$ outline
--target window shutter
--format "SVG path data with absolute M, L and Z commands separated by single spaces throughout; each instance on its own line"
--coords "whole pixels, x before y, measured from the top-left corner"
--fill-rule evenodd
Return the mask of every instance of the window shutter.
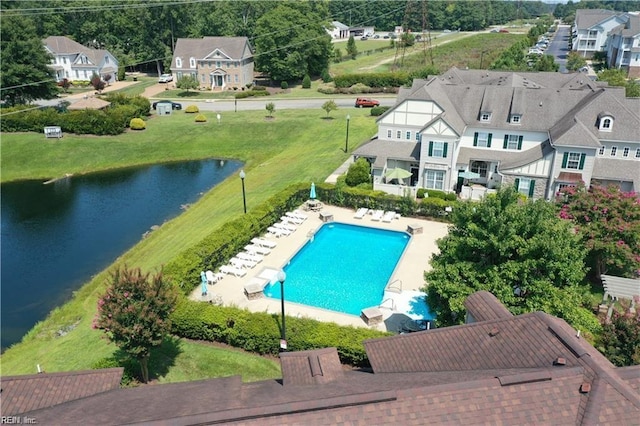
M 534 188 L 535 180 L 531 179 L 533 180 L 530 180 L 529 193 L 529 197 L 533 197 L 534 193 Z
M 446 158 L 447 157 L 448 143 L 444 143 L 443 152 L 443 158 Z
M 428 154 L 429 158 L 430 157 L 432 156 L 433 148 L 433 141 L 429 141 Z
M 582 155 L 581 153 L 579 165 L 579 170 L 583 170 L 584 169 L 584 165 L 586 157 L 586 155 L 584 152 Z
M 565 168 L 566 168 L 567 163 L 568 159 L 568 153 L 564 153 L 563 155 L 562 166 L 560 167 Z
M 490 149 L 491 145 L 492 137 L 492 133 L 490 133 L 488 134 L 487 147 L 489 147 Z
M 507 135 L 505 135 L 504 138 L 503 149 L 507 149 L 508 144 L 508 140 L 509 136 Z
M 523 135 L 519 136 L 518 141 L 518 145 L 517 149 L 520 150 L 522 149 L 523 136 L 521 136 Z
M 516 178 L 515 181 L 515 187 L 516 191 L 519 191 L 519 183 L 520 179 L 518 178 Z
M 478 132 L 475 132 L 474 135 L 474 139 L 473 146 L 477 146 L 478 142 Z

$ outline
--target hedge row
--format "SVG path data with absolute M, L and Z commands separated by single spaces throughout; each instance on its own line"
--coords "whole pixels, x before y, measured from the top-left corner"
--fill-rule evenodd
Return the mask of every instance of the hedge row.
M 224 307 L 181 298 L 171 316 L 172 333 L 186 338 L 220 342 L 255 353 L 276 355 L 279 349 L 280 327 L 280 314 L 254 313 L 234 307 Z M 369 365 L 362 341 L 387 336 L 392 333 L 321 322 L 316 320 L 306 318 L 286 317 L 288 350 L 298 351 L 331 347 L 337 348 L 341 362 L 357 366 L 365 367 Z
M 255 97 L 268 96 L 270 95 L 268 91 L 264 90 L 258 90 L 255 89 L 251 90 L 237 93 L 234 95 L 236 99 L 242 99 L 250 97 Z
M 373 88 L 394 87 L 404 86 L 411 83 L 411 78 L 409 74 L 402 72 L 386 72 L 383 73 L 346 74 L 334 77 L 334 81 L 336 88 L 348 88 L 358 83 L 360 83 Z
M 19 113 L 3 115 L 0 125 L 1 132 L 42 132 L 45 126 L 60 126 L 62 131 L 67 133 L 105 135 L 114 135 L 122 133 L 130 124 L 131 119 L 148 115 L 150 107 L 149 101 L 139 96 L 129 98 L 125 95 L 117 94 L 104 97 L 113 104 L 104 110 L 87 110 L 68 111 L 63 107 L 56 108 L 50 107 L 29 110 L 25 110 Z M 25 108 L 15 108 L 16 111 Z

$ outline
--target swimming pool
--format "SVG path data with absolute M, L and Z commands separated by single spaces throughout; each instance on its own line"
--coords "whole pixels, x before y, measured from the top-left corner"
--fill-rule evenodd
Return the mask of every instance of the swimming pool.
M 285 285 L 285 301 L 293 302 L 359 316 L 362 309 L 380 305 L 384 289 L 411 238 L 407 233 L 333 222 L 323 225 L 307 243 L 301 248 L 284 268 L 287 275 Z M 277 282 L 266 287 L 264 292 L 267 297 L 280 299 L 280 286 Z

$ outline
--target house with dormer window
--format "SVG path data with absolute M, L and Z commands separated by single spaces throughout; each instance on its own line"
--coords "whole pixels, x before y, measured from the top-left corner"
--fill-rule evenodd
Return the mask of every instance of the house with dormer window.
M 179 38 L 177 41 L 170 68 L 175 82 L 188 75 L 197 79 L 201 89 L 219 91 L 244 88 L 254 80 L 254 67 L 253 50 L 247 37 L 204 37 L 200 39 Z
M 45 49 L 53 57 L 49 66 L 55 70 L 56 80 L 57 82 L 67 79 L 72 81 L 77 80 L 90 80 L 94 74 L 98 75 L 104 80 L 116 81 L 119 62 L 109 51 L 102 49 L 95 49 L 87 47 L 67 37 L 61 36 L 50 36 L 43 41 Z M 108 74 L 111 77 L 105 78 Z
M 471 70 L 460 70 L 455 67 L 439 76 L 414 81 L 411 88 L 401 89 L 395 106 L 378 118 L 378 132 L 374 138 L 354 151 L 355 158 L 364 157 L 370 162 L 375 188 L 394 194 L 403 194 L 393 185 L 404 185 L 414 193 L 418 187 L 459 193 L 463 198 L 478 198 L 504 185 L 513 185 L 520 192 L 529 197 L 551 199 L 564 188 L 582 181 L 588 186 L 592 182 L 617 185 L 626 191 L 640 191 L 640 99 L 625 97 L 623 88 L 609 87 L 590 80 L 582 74 L 538 73 Z M 387 182 L 384 176 L 391 168 L 402 168 L 412 173 L 411 178 L 401 182 Z
M 594 53 L 602 50 L 606 46 L 610 31 L 624 23 L 628 20 L 628 14 L 610 10 L 598 9 L 577 9 L 575 17 L 575 21 L 572 30 L 573 41 L 571 50 L 576 51 L 585 57 L 591 57 Z

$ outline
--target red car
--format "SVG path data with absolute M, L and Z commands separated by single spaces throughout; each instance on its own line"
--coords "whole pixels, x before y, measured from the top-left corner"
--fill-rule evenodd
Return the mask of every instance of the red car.
M 381 104 L 377 100 L 369 98 L 357 98 L 355 102 L 355 107 L 359 108 L 368 107 L 373 107 L 378 106 Z

